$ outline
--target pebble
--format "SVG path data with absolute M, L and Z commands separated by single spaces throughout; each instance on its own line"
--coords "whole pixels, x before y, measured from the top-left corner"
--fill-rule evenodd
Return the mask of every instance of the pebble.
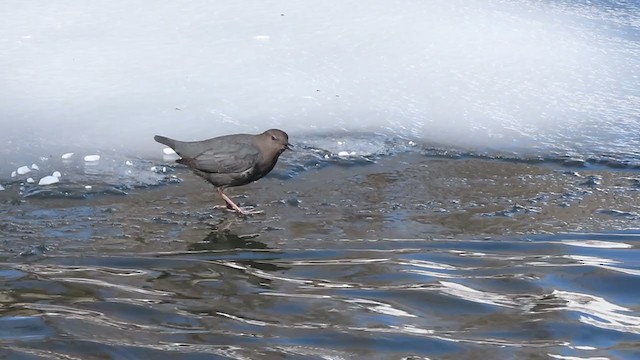
M 17 174 L 22 175 L 23 175 L 31 171 L 31 169 L 27 166 L 23 166 L 17 169 Z
M 100 160 L 100 155 L 88 155 L 84 157 L 84 161 L 89 162 L 94 162 Z
M 61 158 L 66 160 L 67 159 L 71 159 L 69 158 L 73 157 L 74 153 L 72 152 L 70 153 L 66 153 L 61 156 Z
M 54 184 L 59 182 L 59 178 L 51 175 L 49 175 L 40 179 L 38 185 L 47 185 Z

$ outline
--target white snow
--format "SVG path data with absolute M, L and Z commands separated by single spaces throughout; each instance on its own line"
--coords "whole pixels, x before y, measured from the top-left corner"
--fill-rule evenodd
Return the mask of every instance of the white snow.
M 49 175 L 40 179 L 38 185 L 47 185 L 54 184 L 59 182 L 59 178 L 54 176 Z

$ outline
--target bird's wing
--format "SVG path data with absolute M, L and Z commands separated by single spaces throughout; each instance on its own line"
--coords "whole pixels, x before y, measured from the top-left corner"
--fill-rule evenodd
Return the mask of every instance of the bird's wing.
M 224 149 L 210 149 L 203 152 L 193 158 L 187 160 L 190 166 L 201 171 L 211 173 L 240 173 L 246 171 L 260 160 L 261 154 L 258 148 L 252 145 L 248 145 L 245 143 L 226 143 Z

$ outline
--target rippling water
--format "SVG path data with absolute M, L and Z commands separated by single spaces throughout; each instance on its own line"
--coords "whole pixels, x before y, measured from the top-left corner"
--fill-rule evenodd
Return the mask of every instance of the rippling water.
M 13 359 L 50 358 L 216 358 L 419 359 L 426 358 L 475 359 L 480 358 L 635 359 L 640 355 L 640 253 L 640 231 L 636 230 L 638 174 L 631 169 L 620 171 L 554 163 L 435 155 L 431 152 L 408 151 L 374 157 L 340 156 L 309 147 L 286 155 L 272 176 L 233 192 L 241 204 L 258 206 L 265 214 L 243 219 L 221 209 L 211 187 L 180 167 L 169 166 L 136 159 L 132 169 L 144 170 L 162 186 L 96 184 L 91 190 L 83 187 L 90 177 L 35 193 L 17 183 L 1 193 L 3 215 L 0 260 L 0 356 Z
M 4 357 L 17 358 L 29 355 L 54 358 L 63 354 L 84 358 L 199 358 L 214 354 L 222 358 L 275 358 L 279 356 L 332 359 L 373 358 L 533 358 L 637 358 L 639 353 L 640 315 L 637 306 L 640 269 L 637 262 L 640 235 L 631 233 L 575 234 L 498 239 L 290 239 L 285 242 L 275 236 L 242 237 L 214 232 L 200 241 L 186 238 L 188 250 L 137 253 L 36 256 L 19 261 L 4 256 L 0 275 L 3 280 L 2 340 Z

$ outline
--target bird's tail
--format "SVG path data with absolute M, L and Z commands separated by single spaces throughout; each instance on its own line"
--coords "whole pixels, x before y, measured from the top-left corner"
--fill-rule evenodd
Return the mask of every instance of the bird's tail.
M 172 148 L 173 149 L 175 149 L 176 143 L 176 141 L 172 139 L 162 136 L 157 135 L 153 137 L 155 141 L 168 146 Z

